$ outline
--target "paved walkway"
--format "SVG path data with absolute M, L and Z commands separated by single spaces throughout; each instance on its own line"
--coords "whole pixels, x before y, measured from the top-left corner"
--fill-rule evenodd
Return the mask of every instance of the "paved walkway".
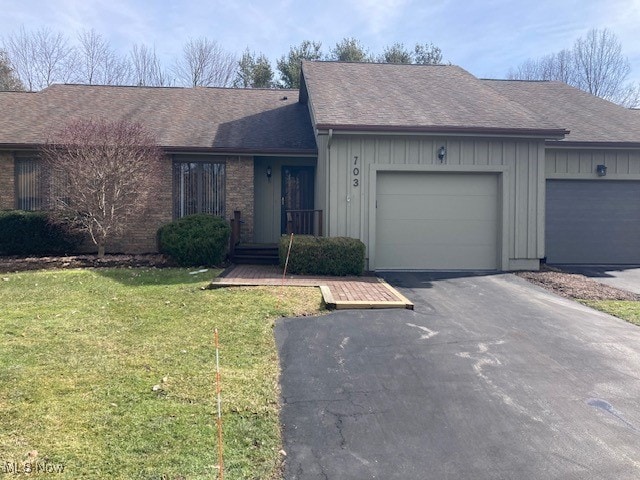
M 218 288 L 234 286 L 311 286 L 320 288 L 325 302 L 328 308 L 343 309 L 364 308 L 368 309 L 381 308 L 400 308 L 413 309 L 413 304 L 406 298 L 382 279 L 377 277 L 343 277 L 287 275 L 283 279 L 283 272 L 279 266 L 265 265 L 238 265 L 227 270 L 219 277 L 213 280 L 209 288 Z

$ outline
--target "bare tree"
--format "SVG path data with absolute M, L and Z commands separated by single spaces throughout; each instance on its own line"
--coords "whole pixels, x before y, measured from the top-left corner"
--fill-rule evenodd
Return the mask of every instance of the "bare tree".
M 119 58 L 111 48 L 108 42 L 99 34 L 93 30 L 83 31 L 78 35 L 79 45 L 78 50 L 77 77 L 77 81 L 88 84 L 117 85 L 127 83 L 130 76 L 130 66 L 127 59 Z
M 76 51 L 68 42 L 65 36 L 60 33 L 55 33 L 49 29 L 43 28 L 34 32 L 28 32 L 23 27 L 16 33 L 11 34 L 7 37 L 5 47 L 16 73 L 28 90 L 32 91 L 42 89 L 56 82 L 66 83 L 73 78 L 76 67 Z
M 237 60 L 232 54 L 225 51 L 217 42 L 202 37 L 197 39 L 191 39 L 183 46 L 183 57 L 177 60 L 174 69 L 177 80 L 185 86 L 215 86 L 220 87 L 231 86 L 236 73 Z
M 636 85 L 626 82 L 631 70 L 629 62 L 622 52 L 622 46 L 615 35 L 607 29 L 600 30 L 594 29 L 588 32 L 586 37 L 577 39 L 572 50 L 565 49 L 558 52 L 535 59 L 528 59 L 518 67 L 509 71 L 507 76 L 511 79 L 534 80 L 552 80 L 561 81 L 595 95 L 625 106 L 632 106 L 637 105 L 640 94 L 640 85 Z
M 20 79 L 16 76 L 5 51 L 0 50 L 0 91 L 23 91 L 24 87 Z
M 155 48 L 150 48 L 143 44 L 134 44 L 130 53 L 131 61 L 131 78 L 134 84 L 138 86 L 169 86 L 171 82 L 166 71 L 162 66 L 156 54 Z
M 573 55 L 571 50 L 564 49 L 558 52 L 535 59 L 528 59 L 515 69 L 510 69 L 507 77 L 511 79 L 528 80 L 538 80 L 561 81 L 570 84 L 575 84 L 575 73 Z
M 159 187 L 163 156 L 154 139 L 141 124 L 124 121 L 88 120 L 76 120 L 67 124 L 54 134 L 53 138 L 43 149 L 45 164 L 55 182 L 52 191 L 52 207 L 65 217 L 74 219 L 81 230 L 87 232 L 98 248 L 99 257 L 104 256 L 107 243 L 114 237 L 122 235 L 134 224 L 140 221 L 149 199 Z
M 616 99 L 631 69 L 628 59 L 622 55 L 622 47 L 615 34 L 607 29 L 600 30 L 592 29 L 587 34 L 586 38 L 579 38 L 575 43 L 573 51 L 575 66 L 576 86 L 597 96 L 609 99 Z

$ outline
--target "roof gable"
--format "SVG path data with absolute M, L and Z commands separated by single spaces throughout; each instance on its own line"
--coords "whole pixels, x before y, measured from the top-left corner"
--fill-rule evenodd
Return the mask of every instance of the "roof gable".
M 531 134 L 552 137 L 561 137 L 565 132 L 561 125 L 501 95 L 489 86 L 459 67 L 448 65 L 405 65 L 366 63 L 314 62 L 305 61 L 302 66 L 304 82 L 312 105 L 313 120 L 317 128 L 332 128 L 349 130 L 404 131 L 420 131 Z

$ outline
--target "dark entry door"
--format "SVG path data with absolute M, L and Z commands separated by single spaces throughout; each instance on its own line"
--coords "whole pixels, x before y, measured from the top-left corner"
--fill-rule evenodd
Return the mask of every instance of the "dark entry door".
M 293 233 L 312 234 L 314 231 L 304 231 L 313 228 L 311 225 L 308 229 L 304 224 L 306 218 L 313 218 L 314 198 L 314 167 L 308 166 L 282 166 L 281 217 L 281 233 L 287 233 L 287 224 L 292 221 Z

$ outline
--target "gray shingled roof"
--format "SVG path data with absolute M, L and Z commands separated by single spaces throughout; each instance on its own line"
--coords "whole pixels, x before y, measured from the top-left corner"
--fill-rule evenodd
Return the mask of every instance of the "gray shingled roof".
M 552 117 L 545 117 L 501 95 L 489 85 L 484 83 L 460 67 L 444 65 L 400 65 L 364 63 L 318 62 L 305 61 L 302 66 L 304 86 L 301 96 L 303 101 L 310 97 L 315 124 L 320 129 L 330 128 L 352 130 L 403 130 L 450 132 L 523 133 L 559 138 L 564 132 L 564 126 Z
M 629 109 L 617 105 L 560 82 L 500 80 L 481 80 L 484 84 L 491 87 L 500 94 L 560 124 L 570 130 L 570 134 L 560 142 L 597 143 L 633 143 L 640 144 L 640 115 Z
M 36 93 L 0 92 L 0 145 L 35 145 L 44 143 L 56 127 L 73 118 L 124 118 L 144 124 L 157 138 L 160 145 L 167 148 L 258 153 L 311 153 L 317 150 L 307 107 L 298 102 L 298 92 L 294 90 L 130 87 L 71 85 L 55 85 Z

